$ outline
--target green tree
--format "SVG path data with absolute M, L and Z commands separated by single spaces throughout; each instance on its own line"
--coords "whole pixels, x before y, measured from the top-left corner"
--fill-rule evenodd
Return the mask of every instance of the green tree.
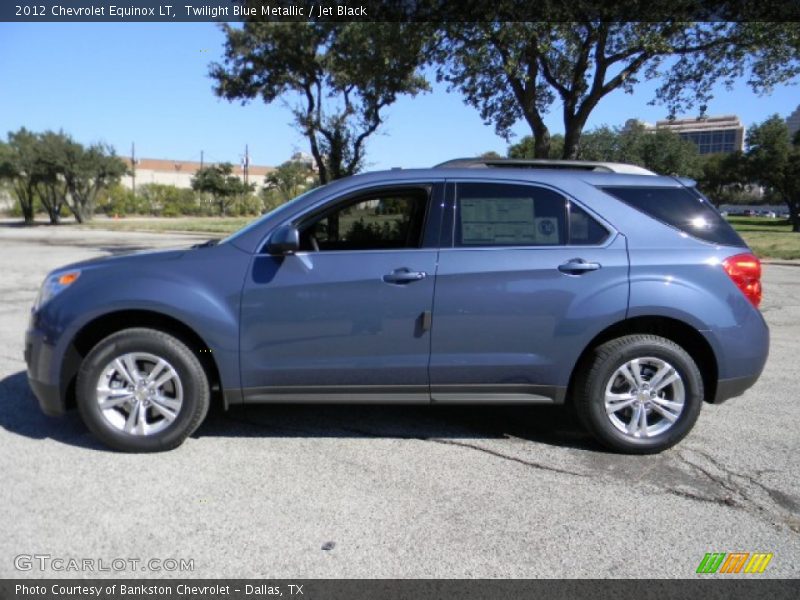
M 537 158 L 536 153 L 536 143 L 533 136 L 525 136 L 517 143 L 510 146 L 507 153 L 509 158 L 524 159 L 530 159 Z M 550 137 L 548 155 L 544 158 L 554 159 L 558 159 L 562 157 L 564 139 L 562 134 L 556 134 Z
M 67 205 L 78 223 L 83 223 L 92 218 L 99 194 L 103 191 L 119 182 L 122 176 L 128 172 L 127 166 L 116 154 L 113 148 L 105 144 L 100 143 L 85 147 L 79 143 L 70 140 L 65 149 L 64 166 L 63 174 L 68 192 Z
M 723 202 L 732 202 L 739 196 L 748 182 L 747 171 L 747 165 L 743 153 L 738 151 L 731 153 L 718 153 L 707 155 L 702 158 L 701 168 L 702 172 L 698 179 L 698 186 L 717 207 Z
M 209 67 L 216 94 L 228 100 L 246 102 L 260 97 L 267 105 L 281 99 L 291 103 L 295 126 L 307 139 L 322 184 L 358 172 L 363 166 L 366 141 L 385 120 L 384 110 L 402 94 L 414 95 L 428 89 L 428 84 L 416 69 L 424 60 L 422 52 L 425 37 L 418 23 L 390 23 L 262 22 L 246 21 L 241 28 L 223 24 L 226 37 L 224 64 L 214 63 Z
M 626 162 L 621 159 L 620 139 L 622 130 L 604 125 L 582 135 L 578 151 L 578 158 L 585 160 L 604 161 L 615 161 Z M 561 147 L 563 153 L 563 141 Z M 638 160 L 638 156 L 633 160 Z
M 267 188 L 276 190 L 280 195 L 284 202 L 293 198 L 312 185 L 313 185 L 314 176 L 313 172 L 302 161 L 291 160 L 285 162 L 268 174 L 265 178 L 265 183 Z
M 233 174 L 233 167 L 231 163 L 224 163 L 217 165 L 212 165 L 197 171 L 191 182 L 192 188 L 196 191 L 209 194 L 218 208 L 220 216 L 225 216 L 230 206 L 236 197 L 251 192 L 253 188 L 253 184 L 245 184 L 240 178 Z
M 37 136 L 37 170 L 39 174 L 37 181 L 37 188 L 38 198 L 42 206 L 48 214 L 51 224 L 60 224 L 62 208 L 67 204 L 66 161 L 67 154 L 72 140 L 62 132 L 47 131 Z
M 115 154 L 111 147 L 101 144 L 96 144 L 86 148 L 64 133 L 48 131 L 38 135 L 23 128 L 8 135 L 8 143 L 4 145 L 0 154 L 0 177 L 11 181 L 13 193 L 17 197 L 26 223 L 32 223 L 37 202 L 45 208 L 52 224 L 60 223 L 61 209 L 66 204 L 77 220 L 81 223 L 91 218 L 98 194 L 109 186 L 118 182 L 128 168 Z
M 763 186 L 781 198 L 788 205 L 793 232 L 800 232 L 800 147 L 792 143 L 788 127 L 784 120 L 777 113 L 764 121 L 749 128 L 746 137 L 747 149 L 746 153 L 747 171 L 751 180 Z
M 664 22 L 607 22 L 589 20 L 581 22 L 511 22 L 449 23 L 442 28 L 437 49 L 438 77 L 461 91 L 467 103 L 477 108 L 487 124 L 494 124 L 497 133 L 509 139 L 513 125 L 523 119 L 532 130 L 535 157 L 550 157 L 550 132 L 543 117 L 560 103 L 564 127 L 563 159 L 578 157 L 580 137 L 591 113 L 606 96 L 618 90 L 632 94 L 637 84 L 645 80 L 662 81 L 653 102 L 665 103 L 671 115 L 699 104 L 701 114 L 711 97 L 714 82 L 730 84 L 745 74 L 754 91 L 768 91 L 773 85 L 793 79 L 800 71 L 800 23 Z M 521 0 L 496 0 L 495 8 L 506 8 L 509 15 Z M 580 14 L 580 2 L 574 12 Z
M 645 129 L 641 124 L 633 124 L 622 128 L 600 127 L 583 134 L 575 158 L 583 160 L 630 163 L 641 166 L 660 174 L 696 177 L 701 173 L 697 147 L 691 142 L 683 139 L 677 134 L 669 130 L 661 129 L 654 131 Z M 508 156 L 514 158 L 533 158 L 535 154 L 535 143 L 531 136 L 526 136 L 519 143 L 509 147 Z M 559 149 L 563 143 L 563 137 L 556 133 L 551 139 L 549 158 L 558 158 L 561 154 Z
M 696 177 L 700 175 L 700 160 L 696 145 L 690 141 L 683 139 L 676 133 L 667 129 L 657 129 L 653 131 L 647 131 L 640 124 L 625 129 L 620 132 L 620 150 L 617 160 L 621 162 L 627 162 L 639 165 L 659 174 L 689 177 Z
M 18 132 L 9 132 L 7 143 L 0 145 L 0 178 L 10 183 L 12 194 L 18 201 L 25 223 L 30 224 L 34 223 L 35 206 L 37 198 L 37 185 L 40 179 L 37 149 L 37 135 L 22 127 Z

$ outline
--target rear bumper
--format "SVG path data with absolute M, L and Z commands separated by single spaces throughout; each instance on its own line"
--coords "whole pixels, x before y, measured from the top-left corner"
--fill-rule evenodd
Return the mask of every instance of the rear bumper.
M 760 376 L 760 373 L 750 376 L 718 380 L 716 393 L 712 403 L 717 404 L 724 402 L 729 399 L 742 395 L 748 389 L 753 386 Z

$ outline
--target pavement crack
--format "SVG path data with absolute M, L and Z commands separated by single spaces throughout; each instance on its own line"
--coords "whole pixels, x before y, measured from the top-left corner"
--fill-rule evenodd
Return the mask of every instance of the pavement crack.
M 729 497 L 719 498 L 704 496 L 697 494 L 688 491 L 670 487 L 665 490 L 671 494 L 676 496 L 701 502 L 708 503 L 720 506 L 735 507 L 739 506 L 734 499 Z
M 417 438 L 422 440 L 440 444 L 457 446 L 474 450 L 488 454 L 501 459 L 507 460 L 521 464 L 531 468 L 580 477 L 590 477 L 591 475 L 559 468 L 532 461 L 527 460 L 473 444 L 451 440 L 447 440 L 439 438 Z
M 690 449 L 676 454 L 679 462 L 693 472 L 698 474 L 719 491 L 713 496 L 702 495 L 685 489 L 665 488 L 665 492 L 691 499 L 744 510 L 752 515 L 789 528 L 794 533 L 800 533 L 800 522 L 796 515 L 798 503 L 788 495 L 764 484 L 752 475 L 736 472 L 716 458 L 703 451 Z
M 484 447 L 474 444 L 453 440 L 435 437 L 413 436 L 392 435 L 393 438 L 424 441 L 438 444 L 456 446 L 477 451 L 488 454 L 497 458 L 518 463 L 531 468 L 562 474 L 580 477 L 591 477 L 590 474 L 582 473 L 559 468 L 532 461 L 527 460 Z M 374 437 L 384 437 L 383 435 L 368 431 L 351 428 L 345 430 L 365 436 Z

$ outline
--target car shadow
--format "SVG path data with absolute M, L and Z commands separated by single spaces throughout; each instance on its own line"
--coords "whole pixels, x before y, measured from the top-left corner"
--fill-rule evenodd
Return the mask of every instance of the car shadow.
M 202 426 L 191 436 L 197 438 L 207 437 L 338 438 L 451 439 L 519 439 L 556 446 L 596 451 L 602 450 L 582 429 L 571 411 L 561 406 L 451 406 L 323 405 L 250 405 L 233 407 L 228 412 L 214 406 Z M 76 410 L 69 411 L 61 418 L 46 417 L 40 410 L 29 386 L 25 372 L 21 371 L 0 380 L 0 428 L 15 434 L 39 440 L 50 439 L 61 443 L 102 451 L 107 449 L 85 428 Z
M 62 418 L 48 417 L 41 411 L 28 383 L 26 373 L 22 370 L 0 380 L 0 428 L 15 434 L 38 440 L 50 439 L 62 443 L 90 449 L 103 450 L 104 446 L 91 435 L 82 422 L 76 411 L 70 411 Z

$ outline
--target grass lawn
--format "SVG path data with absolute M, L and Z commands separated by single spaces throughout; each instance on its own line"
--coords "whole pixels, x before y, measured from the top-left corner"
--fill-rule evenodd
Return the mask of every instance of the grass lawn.
M 800 259 L 800 233 L 791 232 L 791 223 L 785 219 L 773 219 L 761 217 L 728 217 L 728 220 L 740 234 L 757 255 L 761 258 L 790 259 Z
M 167 218 L 145 217 L 127 217 L 118 219 L 96 218 L 90 222 L 76 227 L 120 231 L 175 232 L 207 233 L 211 235 L 226 235 L 235 231 L 258 217 L 183 217 Z
M 128 217 L 121 219 L 97 219 L 81 227 L 115 230 L 128 230 L 162 232 L 168 231 L 206 233 L 212 236 L 223 236 L 237 230 L 251 221 L 256 217 L 188 217 L 166 218 Z M 729 221 L 758 256 L 762 258 L 787 259 L 800 259 L 800 233 L 792 233 L 789 220 L 752 217 L 728 217 Z

